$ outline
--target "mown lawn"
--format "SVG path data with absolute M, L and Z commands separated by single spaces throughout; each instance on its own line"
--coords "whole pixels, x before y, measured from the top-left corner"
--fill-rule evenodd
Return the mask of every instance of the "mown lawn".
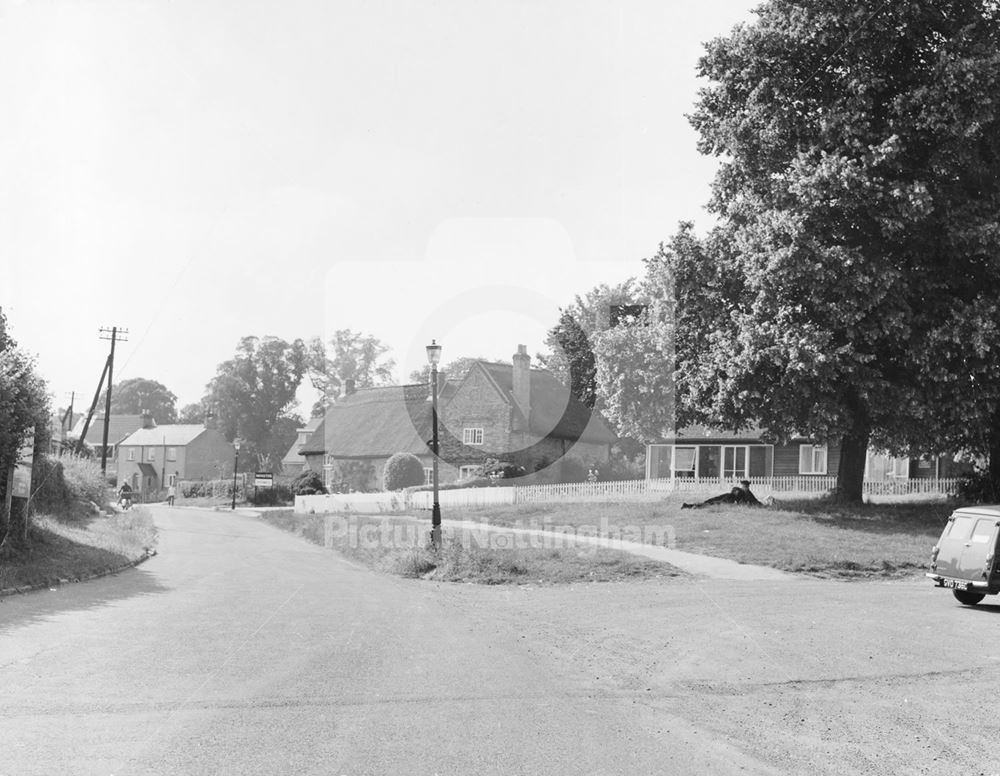
M 779 502 L 769 507 L 710 506 L 698 509 L 682 509 L 680 500 L 665 500 L 660 502 L 608 504 L 551 504 L 451 509 L 445 518 L 487 521 L 497 525 L 532 527 L 589 526 L 617 533 L 621 530 L 639 532 L 654 526 L 674 536 L 677 549 L 797 572 L 830 577 L 893 577 L 920 573 L 928 566 L 930 553 L 954 505 L 938 502 L 895 504 L 868 504 L 858 507 L 847 507 L 814 500 Z
M 428 520 L 356 515 L 349 517 L 294 514 L 291 509 L 262 512 L 259 519 L 317 544 L 327 546 L 374 569 L 404 576 L 446 581 L 488 584 L 543 584 L 581 582 L 606 582 L 630 579 L 677 577 L 684 573 L 673 566 L 622 552 L 597 547 L 529 546 L 508 547 L 498 535 L 476 537 L 465 534 L 452 535 L 446 530 L 442 550 L 436 553 L 427 549 Z
M 16 557 L 0 561 L 0 590 L 31 586 L 58 584 L 62 580 L 74 580 L 89 577 L 136 560 L 156 545 L 156 533 L 151 516 L 147 511 L 137 507 L 126 513 L 107 516 L 80 517 L 60 520 L 50 516 L 36 515 L 32 519 L 30 548 Z

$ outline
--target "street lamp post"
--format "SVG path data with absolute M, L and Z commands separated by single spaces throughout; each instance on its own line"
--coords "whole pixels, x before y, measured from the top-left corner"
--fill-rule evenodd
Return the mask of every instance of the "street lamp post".
M 238 438 L 233 441 L 235 455 L 234 456 L 233 488 L 231 509 L 235 511 L 236 501 L 236 488 L 238 464 L 238 457 L 240 446 L 240 441 Z
M 432 508 L 432 524 L 431 539 L 432 547 L 436 550 L 441 547 L 441 514 L 439 500 L 439 473 L 438 466 L 439 448 L 438 425 L 438 372 L 437 368 L 441 354 L 441 346 L 436 344 L 436 340 L 432 339 L 432 343 L 426 346 L 427 357 L 431 367 L 432 405 L 432 491 L 433 495 Z

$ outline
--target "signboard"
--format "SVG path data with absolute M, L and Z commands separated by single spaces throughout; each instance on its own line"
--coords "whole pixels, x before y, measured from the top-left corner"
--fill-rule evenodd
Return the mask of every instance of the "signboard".
M 29 430 L 29 434 L 19 451 L 18 455 L 17 464 L 14 469 L 13 476 L 12 496 L 26 499 L 30 497 L 30 491 L 34 446 L 34 426 Z
M 264 487 L 269 488 L 273 486 L 273 473 L 269 472 L 255 472 L 254 487 Z

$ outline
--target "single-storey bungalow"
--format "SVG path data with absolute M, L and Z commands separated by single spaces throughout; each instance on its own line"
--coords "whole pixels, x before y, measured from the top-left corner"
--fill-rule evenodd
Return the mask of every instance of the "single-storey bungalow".
M 663 443 L 647 445 L 646 479 L 691 479 L 720 478 L 724 480 L 735 480 L 765 477 L 800 476 L 812 477 L 836 475 L 840 458 L 840 447 L 836 444 L 825 444 L 803 437 L 794 437 L 784 444 L 775 444 L 764 441 L 758 428 L 739 432 L 730 432 L 697 425 L 680 429 Z

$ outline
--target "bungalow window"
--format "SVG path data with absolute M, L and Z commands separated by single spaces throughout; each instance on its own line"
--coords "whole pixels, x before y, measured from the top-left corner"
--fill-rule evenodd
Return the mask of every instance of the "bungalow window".
M 433 467 L 424 467 L 424 484 L 428 485 L 432 484 L 433 472 Z
M 800 445 L 799 468 L 799 473 L 803 475 L 826 475 L 827 471 L 827 445 Z
M 129 448 L 128 451 L 127 461 L 135 461 L 136 457 L 136 453 L 135 448 Z
M 459 467 L 459 480 L 469 479 L 477 476 L 480 467 L 477 465 L 463 465 Z
M 697 447 L 687 447 L 675 446 L 673 450 L 672 473 L 674 477 L 694 478 L 696 473 L 696 457 Z
M 482 428 L 471 428 L 467 427 L 463 429 L 463 444 L 470 445 L 482 445 L 484 429 Z
M 151 447 L 148 451 L 147 456 L 147 460 L 150 461 L 155 461 L 155 448 Z
M 177 452 L 176 447 L 168 447 L 166 450 L 166 461 L 177 461 Z

